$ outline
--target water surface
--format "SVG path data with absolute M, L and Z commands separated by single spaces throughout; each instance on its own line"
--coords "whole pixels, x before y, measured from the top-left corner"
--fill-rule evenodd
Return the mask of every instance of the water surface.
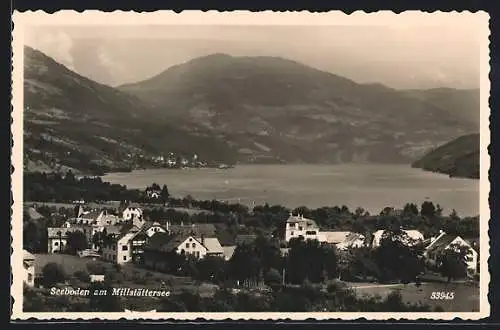
M 190 195 L 198 199 L 217 199 L 243 203 L 248 205 L 269 203 L 284 205 L 288 207 L 306 206 L 313 208 L 324 206 L 347 205 L 351 210 L 359 206 L 372 213 L 378 213 L 386 206 L 401 207 L 408 202 L 421 203 L 426 200 L 430 200 L 441 205 L 447 215 L 453 208 L 462 216 L 479 215 L 479 180 L 450 178 L 446 175 L 428 172 L 405 165 L 363 165 L 353 164 L 331 165 L 307 165 L 240 165 L 230 169 L 163 169 L 141 170 L 128 173 L 112 173 L 104 176 L 102 180 L 126 185 L 131 188 L 144 188 L 154 182 L 161 185 L 167 184 L 171 194 L 178 197 Z

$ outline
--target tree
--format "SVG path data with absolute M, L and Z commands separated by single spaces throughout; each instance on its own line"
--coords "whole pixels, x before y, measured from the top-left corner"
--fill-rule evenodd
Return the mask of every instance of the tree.
M 88 272 L 84 270 L 79 270 L 74 272 L 74 277 L 81 281 L 86 283 L 90 282 L 90 276 Z
M 433 202 L 428 201 L 424 201 L 421 206 L 421 215 L 425 217 L 430 218 L 434 217 L 436 214 L 436 208 L 433 203 Z
M 375 252 L 375 260 L 384 273 L 383 280 L 392 280 L 396 279 L 405 282 L 413 281 L 423 270 L 423 262 L 421 256 L 422 252 L 420 248 L 414 244 L 405 232 L 400 229 L 385 230 L 382 236 L 380 245 Z
M 76 254 L 77 251 L 80 251 L 85 249 L 88 248 L 88 244 L 86 235 L 82 232 L 78 230 L 76 231 L 69 231 L 67 232 L 67 236 L 66 251 L 71 254 Z
M 47 263 L 42 269 L 43 282 L 44 286 L 52 286 L 55 284 L 63 282 L 67 279 L 67 276 L 64 270 L 59 264 L 52 262 L 51 263 Z
M 223 258 L 215 257 L 208 256 L 198 261 L 197 266 L 197 271 L 198 279 L 202 281 L 209 281 L 215 283 L 222 283 L 226 279 L 227 273 L 227 265 Z
M 448 282 L 456 279 L 463 278 L 467 276 L 467 258 L 471 253 L 470 248 L 464 245 L 457 244 L 453 244 L 447 249 L 444 252 L 438 259 L 439 269 L 442 275 L 447 278 Z
M 266 285 L 272 286 L 278 286 L 282 284 L 282 276 L 278 270 L 273 268 L 270 268 L 265 275 L 264 280 Z
M 160 196 L 162 200 L 164 203 L 168 202 L 170 196 L 169 191 L 167 185 L 164 184 L 161 190 Z
M 419 211 L 417 205 L 413 203 L 408 203 L 404 206 L 403 210 L 403 214 L 411 216 L 417 216 L 419 215 Z

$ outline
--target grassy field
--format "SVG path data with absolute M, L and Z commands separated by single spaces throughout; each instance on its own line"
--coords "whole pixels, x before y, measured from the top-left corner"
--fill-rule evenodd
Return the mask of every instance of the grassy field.
M 384 297 L 395 290 L 399 290 L 404 301 L 410 303 L 418 303 L 427 304 L 434 308 L 437 306 L 441 306 L 445 312 L 475 312 L 479 311 L 479 286 L 463 283 L 423 283 L 419 288 L 414 284 L 403 284 L 381 285 L 370 283 L 350 283 L 351 288 L 360 296 L 369 295 L 377 295 Z M 446 300 L 435 300 L 431 299 L 432 292 L 454 292 L 454 299 Z
M 124 275 L 125 280 L 121 283 L 116 283 L 115 286 L 133 288 L 141 288 L 160 289 L 163 281 L 167 286 L 173 295 L 179 293 L 183 290 L 187 290 L 198 293 L 202 296 L 210 296 L 215 292 L 216 286 L 206 283 L 197 283 L 192 279 L 188 277 L 181 277 L 148 270 L 136 267 L 132 265 L 122 265 L 120 272 Z M 93 262 L 98 262 L 104 266 L 106 270 L 110 270 L 114 268 L 114 264 L 97 259 L 83 258 L 76 256 L 60 254 L 35 254 L 35 268 L 37 273 L 41 273 L 42 269 L 47 263 L 54 262 L 62 266 L 67 275 L 72 275 L 79 270 L 87 270 L 86 263 Z M 136 283 L 138 278 L 147 280 L 143 283 Z

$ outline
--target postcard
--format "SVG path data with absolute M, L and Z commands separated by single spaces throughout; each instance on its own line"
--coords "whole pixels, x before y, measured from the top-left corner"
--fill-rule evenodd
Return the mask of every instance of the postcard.
M 484 12 L 352 12 L 276 12 L 160 11 L 148 13 L 83 11 L 33 12 L 14 12 L 12 103 L 12 244 L 12 320 L 86 320 L 90 319 L 203 320 L 323 320 L 388 319 L 475 320 L 488 317 L 489 186 L 489 15 Z

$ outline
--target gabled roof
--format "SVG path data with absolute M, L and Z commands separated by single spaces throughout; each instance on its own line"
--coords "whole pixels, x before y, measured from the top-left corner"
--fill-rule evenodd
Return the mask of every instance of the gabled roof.
M 234 245 L 232 246 L 226 246 L 222 247 L 223 251 L 224 258 L 227 260 L 230 260 L 234 254 L 235 250 L 236 250 L 236 246 Z
M 202 238 L 195 238 L 199 241 L 206 247 L 208 253 L 216 253 L 221 254 L 225 253 L 218 239 L 214 237 L 209 237 L 211 238 L 206 238 L 200 239 Z
M 182 234 L 174 235 L 170 235 L 166 233 L 157 233 L 151 237 L 148 241 L 145 246 L 146 249 L 168 252 L 172 251 L 176 249 L 185 241 L 191 236 L 198 244 L 202 245 L 201 242 L 191 235 Z
M 77 219 L 83 219 L 96 220 L 99 216 L 101 213 L 101 211 L 97 210 L 96 210 L 89 211 L 91 212 L 81 214 L 79 218 Z
M 347 231 L 337 231 L 335 232 L 321 232 L 321 236 L 322 234 L 325 239 L 325 242 L 332 244 L 337 244 L 345 242 L 349 236 L 354 233 Z
M 307 227 L 318 227 L 315 221 L 311 219 L 306 218 L 300 215 L 301 216 L 298 216 L 290 215 L 288 219 L 287 218 L 287 223 L 301 223 L 305 225 L 307 230 Z
M 428 252 L 432 252 L 444 249 L 445 249 L 459 236 L 446 234 L 442 234 L 436 238 L 428 247 L 427 250 Z
M 48 228 L 47 229 L 47 235 L 49 239 L 52 238 L 57 238 L 61 237 L 62 238 L 66 238 L 68 232 L 74 231 L 78 230 L 75 228 L 69 227 L 71 228 L 63 227 L 50 227 Z M 58 232 L 62 233 L 61 234 L 61 236 L 59 236 Z

